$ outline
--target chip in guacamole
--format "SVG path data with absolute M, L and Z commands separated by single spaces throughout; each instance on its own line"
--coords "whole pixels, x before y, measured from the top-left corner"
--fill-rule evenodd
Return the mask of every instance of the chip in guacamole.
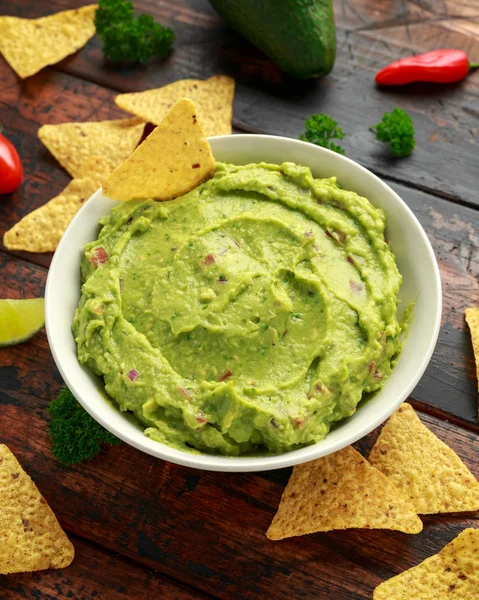
M 215 162 L 194 103 L 190 100 L 184 98 L 179 100 L 167 114 L 163 120 L 138 148 L 122 164 L 118 166 L 103 184 L 103 192 L 112 199 L 123 201 L 151 198 L 157 200 L 168 200 L 185 194 L 214 174 Z

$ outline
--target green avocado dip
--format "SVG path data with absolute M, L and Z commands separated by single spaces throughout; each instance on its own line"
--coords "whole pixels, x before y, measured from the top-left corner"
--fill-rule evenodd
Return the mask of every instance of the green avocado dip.
M 80 361 L 105 380 L 105 389 L 123 411 L 131 411 L 141 423 L 148 437 L 179 449 L 232 455 L 285 452 L 324 439 L 334 422 L 352 415 L 363 396 L 381 388 L 391 373 L 401 348 L 401 325 L 397 318 L 398 294 L 402 279 L 384 235 L 385 215 L 365 198 L 339 188 L 334 179 L 314 179 L 309 169 L 292 163 L 237 166 L 218 163 L 215 177 L 182 197 L 161 204 L 150 200 L 123 202 L 102 220 L 98 240 L 87 244 L 82 262 L 82 293 L 73 326 Z

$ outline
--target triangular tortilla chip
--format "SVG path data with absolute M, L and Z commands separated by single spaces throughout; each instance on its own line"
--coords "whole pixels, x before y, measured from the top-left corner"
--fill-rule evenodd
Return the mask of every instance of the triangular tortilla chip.
M 0 17 L 0 51 L 9 64 L 21 78 L 29 77 L 48 65 L 55 64 L 84 46 L 95 33 L 94 18 L 97 5 L 93 4 L 73 10 L 62 11 L 39 19 L 29 19 L 6 16 Z
M 465 317 L 470 329 L 471 337 L 473 346 L 473 350 L 475 359 L 477 380 L 479 389 L 479 307 L 470 307 L 465 310 Z
M 177 81 L 160 88 L 137 93 L 129 93 L 116 96 L 115 101 L 119 107 L 136 115 L 148 122 L 159 125 L 176 101 L 182 98 L 188 98 L 194 102 L 197 108 L 199 117 L 202 123 L 207 136 L 227 135 L 232 133 L 232 110 L 235 82 L 230 76 L 218 75 L 205 80 L 186 79 Z
M 28 214 L 4 234 L 3 242 L 6 248 L 13 250 L 25 250 L 31 252 L 51 252 L 55 250 L 62 236 L 70 222 L 86 200 L 97 190 L 110 172 L 100 157 L 90 157 L 84 164 L 84 175 L 71 181 L 62 192 L 44 205 Z
M 434 435 L 420 420 L 410 405 L 404 402 L 387 422 L 372 449 L 369 458 L 370 463 L 384 473 L 413 505 L 418 514 L 430 514 L 479 510 L 479 483 L 452 449 Z
M 470 528 L 462 532 L 436 555 L 432 556 L 416 566 L 382 583 L 374 590 L 373 600 L 470 600 L 479 599 L 479 530 Z
M 177 102 L 162 122 L 133 153 L 124 163 L 117 168 L 103 184 L 103 193 L 113 199 L 123 201 L 151 198 L 157 200 L 168 200 L 185 194 L 213 175 L 215 170 L 215 161 L 197 114 L 196 108 L 191 100 L 183 99 Z
M 55 125 L 44 125 L 38 131 L 38 137 L 63 167 L 69 172 L 72 177 L 81 177 L 83 163 L 91 156 L 95 155 L 100 156 L 111 172 L 117 167 L 134 151 L 142 136 L 145 124 L 140 118 L 97 122 L 67 123 Z
M 313 461 L 295 466 L 293 472 L 284 492 L 277 512 L 266 534 L 269 539 L 275 540 L 317 532 L 355 528 L 388 529 L 397 530 L 407 533 L 419 533 L 422 529 L 422 523 L 412 507 L 401 495 L 395 486 L 380 472 L 372 467 L 353 447 L 349 446 L 335 453 Z
M 59 524 L 53 512 L 31 479 L 25 472 L 7 446 L 0 444 L 0 574 L 35 571 L 52 568 L 63 568 L 68 566 L 74 558 L 74 548 Z

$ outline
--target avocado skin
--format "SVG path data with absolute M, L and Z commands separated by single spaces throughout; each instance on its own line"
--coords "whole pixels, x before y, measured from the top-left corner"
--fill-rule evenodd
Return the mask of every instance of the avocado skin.
M 336 49 L 336 39 L 332 0 L 209 0 L 211 4 L 230 26 L 240 33 L 261 50 L 286 72 L 298 78 L 310 78 L 322 76 L 330 72 L 334 64 Z

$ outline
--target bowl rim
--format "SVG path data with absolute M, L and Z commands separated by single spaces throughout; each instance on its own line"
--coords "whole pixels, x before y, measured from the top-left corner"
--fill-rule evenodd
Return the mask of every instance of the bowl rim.
M 132 438 L 121 429 L 108 422 L 96 408 L 94 402 L 86 402 L 75 381 L 65 367 L 62 358 L 62 350 L 57 343 L 54 326 L 55 316 L 55 303 L 52 289 L 57 265 L 61 264 L 62 255 L 68 248 L 68 232 L 74 228 L 90 204 L 103 196 L 101 187 L 88 199 L 72 220 L 62 237 L 53 258 L 48 272 L 45 290 L 45 324 L 48 342 L 55 362 L 65 383 L 81 405 L 100 424 L 124 442 L 150 455 L 176 464 L 201 470 L 232 472 L 241 472 L 264 471 L 282 468 L 309 461 L 335 452 L 357 441 L 372 431 L 387 419 L 411 393 L 425 372 L 434 351 L 439 333 L 442 314 L 442 289 L 439 268 L 432 246 L 422 226 L 413 212 L 397 193 L 383 180 L 360 164 L 347 157 L 335 153 L 330 150 L 302 141 L 287 137 L 261 134 L 236 134 L 232 136 L 216 136 L 213 140 L 252 138 L 286 142 L 290 144 L 307 146 L 309 150 L 329 153 L 356 169 L 360 169 L 378 185 L 383 187 L 406 211 L 410 220 L 415 224 L 416 233 L 421 236 L 428 253 L 429 262 L 433 265 L 434 294 L 437 299 L 436 305 L 430 309 L 434 312 L 434 323 L 426 351 L 418 362 L 415 375 L 401 391 L 396 402 L 392 402 L 380 411 L 359 430 L 340 437 L 328 447 L 326 451 L 322 451 L 321 444 L 324 440 L 306 447 L 279 454 L 263 455 L 256 457 L 233 457 L 202 453 L 198 454 L 188 453 L 155 441 L 153 447 L 147 444 L 148 437 L 144 436 L 145 443 Z M 83 370 L 87 368 L 80 364 Z

